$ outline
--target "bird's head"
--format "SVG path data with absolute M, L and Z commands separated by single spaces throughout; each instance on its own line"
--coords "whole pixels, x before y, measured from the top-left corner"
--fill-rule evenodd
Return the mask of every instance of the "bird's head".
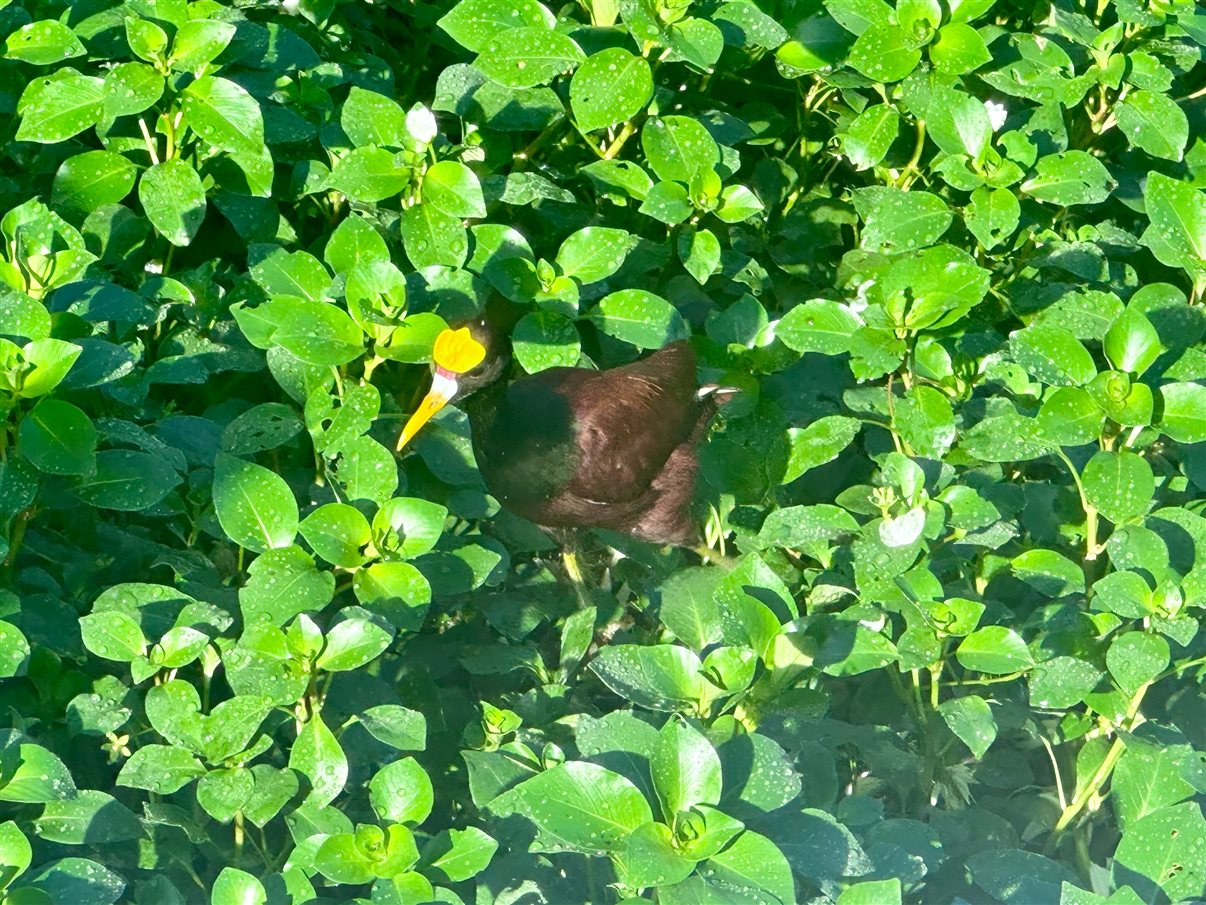
M 432 381 L 429 390 L 404 426 L 396 448 L 400 452 L 430 419 L 448 404 L 463 398 L 479 388 L 497 380 L 506 368 L 510 358 L 505 342 L 500 341 L 492 322 L 483 317 L 441 332 L 434 343 L 432 357 Z

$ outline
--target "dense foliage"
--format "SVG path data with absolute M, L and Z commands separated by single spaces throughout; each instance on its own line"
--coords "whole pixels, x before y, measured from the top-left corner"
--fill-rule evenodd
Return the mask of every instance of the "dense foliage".
M 1206 15 L 1186 0 L 584 0 L 551 8 L 535 0 L 77 0 L 0 0 L 0 904 L 569 903 L 1158 903 L 1206 895 L 1206 517 L 1206 64 Z M 449 408 L 399 461 L 393 441 L 426 384 L 433 337 L 498 296 L 526 309 L 513 334 L 515 373 L 559 365 L 612 366 L 689 335 L 706 378 L 739 387 L 701 453 L 700 516 L 717 561 L 599 533 L 579 538 L 587 586 L 579 602 L 550 539 L 483 492 L 462 413 Z

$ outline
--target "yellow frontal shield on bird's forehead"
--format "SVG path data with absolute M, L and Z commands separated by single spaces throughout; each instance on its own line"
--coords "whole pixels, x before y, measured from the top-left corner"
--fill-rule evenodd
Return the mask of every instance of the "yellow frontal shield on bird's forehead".
M 406 423 L 399 439 L 396 449 L 401 451 L 428 421 L 454 398 L 458 389 L 457 376 L 476 368 L 484 360 L 486 351 L 483 345 L 474 338 L 466 327 L 456 329 L 447 329 L 440 333 L 435 342 L 432 357 L 435 370 L 430 389 Z

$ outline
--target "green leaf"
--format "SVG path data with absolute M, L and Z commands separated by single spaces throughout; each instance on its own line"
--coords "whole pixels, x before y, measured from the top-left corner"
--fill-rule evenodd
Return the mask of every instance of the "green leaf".
M 714 233 L 706 229 L 685 228 L 679 234 L 676 244 L 678 256 L 684 267 L 702 287 L 720 266 L 721 246 Z
M 112 449 L 99 452 L 96 457 L 96 470 L 78 483 L 75 489 L 77 496 L 95 507 L 130 512 L 143 512 L 161 502 L 183 479 L 164 458 L 149 453 L 135 450 Z
M 324 250 L 324 259 L 336 273 L 349 274 L 361 265 L 388 264 L 390 257 L 388 246 L 379 232 L 365 217 L 349 216 L 340 223 L 330 235 Z
M 424 175 L 422 190 L 423 201 L 451 216 L 461 218 L 481 218 L 486 216 L 485 204 L 480 184 L 475 174 L 465 165 L 456 161 L 446 160 L 432 165 Z
M 633 117 L 643 109 L 652 97 L 653 81 L 648 61 L 620 48 L 609 48 L 589 56 L 575 72 L 570 82 L 570 97 L 574 118 L 582 132 L 589 132 L 619 124 Z
M 403 146 L 403 136 L 407 134 L 404 110 L 396 101 L 382 94 L 353 85 L 340 111 L 340 124 L 355 148 L 375 146 L 398 148 Z
M 1084 151 L 1071 150 L 1042 157 L 1037 161 L 1036 175 L 1021 184 L 1021 191 L 1038 200 L 1063 206 L 1101 203 L 1108 197 L 1115 183 L 1106 167 L 1096 158 Z
M 195 18 L 181 24 L 173 39 L 169 62 L 173 69 L 185 71 L 193 71 L 199 69 L 219 56 L 236 34 L 235 26 L 227 22 L 210 19 Z
M 965 23 L 953 22 L 939 29 L 937 39 L 929 50 L 930 60 L 939 72 L 952 75 L 962 75 L 973 71 L 991 60 L 992 56 L 979 32 Z
M 701 696 L 705 686 L 698 657 L 684 648 L 670 645 L 643 647 L 635 645 L 613 645 L 603 649 L 589 666 L 609 688 L 636 704 L 652 709 L 673 711 L 691 709 Z
M 436 23 L 460 45 L 473 52 L 482 52 L 491 42 L 499 40 L 500 34 L 518 28 L 537 28 L 552 29 L 555 19 L 544 6 L 536 0 L 461 0 Z
M 81 410 L 72 404 L 56 399 L 45 399 L 21 419 L 18 436 L 22 456 L 41 471 L 51 474 L 68 475 L 88 475 L 96 469 L 96 450 L 98 434 L 90 418 Z
M 239 546 L 261 553 L 273 548 L 286 547 L 293 543 L 298 527 L 297 504 L 286 482 L 277 474 L 256 464 L 244 461 L 220 452 L 215 463 L 213 493 L 214 504 L 218 520 L 227 536 Z
M 765 836 L 746 830 L 728 847 L 705 862 L 703 875 L 714 877 L 720 891 L 731 890 L 749 890 L 773 896 L 775 900 L 786 903 L 794 900 L 794 884 L 791 868 L 781 849 Z
M 965 155 L 975 161 L 981 160 L 989 148 L 993 132 L 992 125 L 983 103 L 966 93 L 952 89 L 937 88 L 932 92 L 929 116 L 926 122 L 928 133 L 941 150 L 951 155 Z
M 106 792 L 90 790 L 80 790 L 76 798 L 47 802 L 35 825 L 38 837 L 48 841 L 71 845 L 108 844 L 137 840 L 143 836 L 143 827 L 137 816 L 123 804 Z
M 254 98 L 243 87 L 228 79 L 211 76 L 204 76 L 189 84 L 182 94 L 182 106 L 187 124 L 213 147 L 229 152 L 248 151 L 255 153 L 264 142 L 264 126 L 260 107 Z M 205 22 L 208 26 L 222 23 Z M 232 26 L 227 26 L 232 34 L 234 30 Z M 194 20 L 189 24 L 195 24 L 200 20 Z
M 116 785 L 167 795 L 177 791 L 192 781 L 206 773 L 206 769 L 194 755 L 184 748 L 173 745 L 150 744 L 139 748 L 122 767 L 116 779 Z
M 1160 392 L 1163 403 L 1163 410 L 1158 424 L 1162 432 L 1176 441 L 1184 443 L 1197 443 L 1206 441 L 1206 387 L 1196 383 L 1171 383 L 1161 387 Z
M 1037 416 L 1038 427 L 1044 437 L 1061 446 L 1075 446 L 1089 443 L 1098 439 L 1105 421 L 1105 414 L 1100 407 L 1086 391 L 1078 387 L 1061 387 L 1046 398 Z
M 556 263 L 563 276 L 574 278 L 583 284 L 598 282 L 611 276 L 622 266 L 627 255 L 637 244 L 637 238 L 624 230 L 601 227 L 587 227 L 573 233 L 565 239 L 557 253 Z
M 1136 376 L 1142 375 L 1155 361 L 1163 350 L 1158 333 L 1147 318 L 1137 310 L 1128 309 L 1113 322 L 1104 339 L 1104 350 L 1107 357 L 1116 369 L 1129 372 Z
M 1129 695 L 1133 695 L 1143 686 L 1154 681 L 1168 665 L 1170 660 L 1170 650 L 1168 642 L 1162 636 L 1136 631 L 1115 636 L 1106 653 L 1106 666 L 1121 689 Z
M 512 348 L 517 360 L 527 373 L 531 374 L 553 367 L 573 367 L 577 365 L 581 354 L 580 339 L 576 325 L 565 316 L 549 310 L 536 310 L 524 316 L 516 325 L 512 333 Z
M 487 77 L 506 87 L 515 89 L 528 88 L 547 83 L 560 74 L 574 68 L 585 59 L 585 55 L 577 44 L 567 36 L 544 27 L 519 27 L 496 33 L 482 49 L 474 64 Z
M 657 349 L 688 334 L 680 313 L 665 300 L 653 293 L 638 289 L 627 289 L 612 293 L 604 297 L 589 315 L 602 332 L 643 349 Z
M 997 736 L 997 724 L 988 703 L 981 697 L 974 695 L 969 695 L 962 697 L 949 699 L 939 706 L 939 712 L 950 729 L 958 738 L 966 744 L 976 758 L 982 758 Z
M 663 726 L 650 766 L 664 822 L 671 823 L 679 812 L 689 810 L 697 805 L 715 805 L 719 803 L 721 792 L 721 761 L 714 748 L 702 734 L 681 720 L 672 718 Z
M 329 503 L 317 508 L 300 523 L 299 529 L 303 537 L 317 555 L 333 565 L 354 569 L 365 562 L 364 549 L 371 540 L 369 524 L 364 515 L 354 507 L 343 503 Z
M 1071 656 L 1057 656 L 1038 664 L 1029 676 L 1029 694 L 1034 706 L 1049 709 L 1064 709 L 1073 707 L 1083 701 L 1098 685 L 1102 676 L 1101 670 L 1085 660 Z
M 723 50 L 725 42 L 724 35 L 718 27 L 705 19 L 689 17 L 672 24 L 666 33 L 666 44 L 672 52 L 672 59 L 682 59 L 698 69 L 709 72 L 718 60 Z
M 329 603 L 334 595 L 335 579 L 331 572 L 317 569 L 312 559 L 297 546 L 288 545 L 266 551 L 248 567 L 249 577 L 239 592 L 239 606 L 246 624 L 263 621 L 282 626 L 299 613 L 317 611 Z
M 434 872 L 433 879 L 446 883 L 462 882 L 475 876 L 487 868 L 499 846 L 498 842 L 479 828 L 471 826 L 463 830 L 451 829 L 442 831 L 423 848 L 423 859 L 426 870 Z
M 366 609 L 382 614 L 399 630 L 417 631 L 422 624 L 425 611 L 431 600 L 431 588 L 426 578 L 412 564 L 401 562 L 382 562 L 356 572 L 353 588 L 357 599 Z
M 861 238 L 861 245 L 865 250 L 888 254 L 911 250 L 933 244 L 945 233 L 953 221 L 953 214 L 945 202 L 936 195 L 920 191 L 903 192 L 897 189 L 881 189 L 876 192 L 865 212 L 860 208 L 865 220 L 865 226 Z
M 890 879 L 861 881 L 844 888 L 838 898 L 837 905 L 901 905 L 902 900 L 901 882 L 899 878 L 894 877 Z
M 28 640 L 21 630 L 7 622 L 0 621 L 0 678 L 10 678 L 22 674 L 26 671 L 31 650 Z
M 371 522 L 375 545 L 381 552 L 398 557 L 410 559 L 420 556 L 432 550 L 443 532 L 448 510 L 442 505 L 419 498 L 395 498 L 390 500 L 379 509 Z
M 153 106 L 161 97 L 165 87 L 166 78 L 146 63 L 128 62 L 118 64 L 107 72 L 104 79 L 104 112 L 106 117 L 115 118 L 119 116 L 139 114 Z
M 897 25 L 883 24 L 873 24 L 860 34 L 850 52 L 848 61 L 851 66 L 867 77 L 879 82 L 896 82 L 908 76 L 920 62 L 921 52 L 909 40 L 904 30 Z
M 862 426 L 857 419 L 844 416 L 827 416 L 813 422 L 804 428 L 791 428 L 788 432 L 790 451 L 787 467 L 781 482 L 785 484 L 794 481 L 810 470 L 833 460 L 852 442 Z
M 388 764 L 381 768 L 369 782 L 369 800 L 379 819 L 400 823 L 420 824 L 430 815 L 433 805 L 434 793 L 431 781 L 421 765 L 410 756 Z
M 491 809 L 497 813 L 521 813 L 538 826 L 542 840 L 573 850 L 591 854 L 623 850 L 630 832 L 652 819 L 650 807 L 637 787 L 621 775 L 591 763 L 572 761 L 555 766 L 521 783 L 492 802 Z
M 1171 902 L 1197 896 L 1206 881 L 1206 861 L 1200 856 L 1206 849 L 1206 823 L 1199 805 L 1193 801 L 1159 809 L 1128 826 L 1114 854 L 1113 874 L 1116 882 L 1135 882 L 1140 878 L 1158 886 Z
M 720 207 L 714 212 L 718 218 L 727 223 L 736 223 L 745 221 L 761 212 L 765 208 L 761 202 L 750 189 L 742 185 L 730 185 L 724 187 L 720 196 Z
M 1003 675 L 1031 668 L 1034 664 L 1033 658 L 1023 639 L 1013 630 L 1004 626 L 988 626 L 977 630 L 963 640 L 956 652 L 957 659 L 963 668 L 993 675 Z
M 634 887 L 663 887 L 678 883 L 688 877 L 696 867 L 697 859 L 685 856 L 677 850 L 671 829 L 665 823 L 649 822 L 637 827 L 628 838 L 627 846 L 620 861 L 623 879 Z
M 182 159 L 176 158 L 154 165 L 143 173 L 139 182 L 138 195 L 147 217 L 158 233 L 176 246 L 188 246 L 197 235 L 206 214 L 206 198 L 201 180 L 196 170 Z
M 267 894 L 261 882 L 252 875 L 237 868 L 227 866 L 223 868 L 213 883 L 210 900 L 211 905 L 265 905 L 268 900 Z
M 104 104 L 104 83 L 101 79 L 77 74 L 54 78 L 37 78 L 28 83 L 17 104 L 20 121 L 15 137 L 17 141 L 48 143 L 60 142 L 72 137 L 97 123 L 101 116 Z
M 1145 207 L 1150 223 L 1142 235 L 1141 242 L 1148 247 L 1160 262 L 1169 266 L 1185 268 L 1197 281 L 1206 278 L 1206 192 L 1198 190 L 1186 182 L 1174 179 L 1157 172 L 1149 172 L 1144 190 Z
M 1049 385 L 1058 386 L 1081 386 L 1090 382 L 1096 375 L 1097 371 L 1091 355 L 1081 342 L 1069 331 L 1060 327 L 1035 325 L 1018 331 L 1011 335 L 1009 344 L 1012 357 L 1038 380 Z
M 288 766 L 310 779 L 311 790 L 304 803 L 320 808 L 329 804 L 344 788 L 348 775 L 348 760 L 339 742 L 318 713 L 314 714 L 302 727 L 289 752 Z
M 5 57 L 40 66 L 47 66 L 61 63 L 67 59 L 82 55 L 87 51 L 73 31 L 61 22 L 53 19 L 47 19 L 27 23 L 8 35 L 5 44 Z
M 120 155 L 109 151 L 89 151 L 69 158 L 61 164 L 53 179 L 52 204 L 68 216 L 83 217 L 92 210 L 105 204 L 115 203 L 125 198 L 133 187 L 137 176 L 136 166 Z
M 843 151 L 857 170 L 865 170 L 877 165 L 882 161 L 898 134 L 900 118 L 896 109 L 889 104 L 876 104 L 868 107 L 853 120 L 841 136 Z
M 329 671 L 347 671 L 356 669 L 376 659 L 389 647 L 394 637 L 393 632 L 379 620 L 354 616 L 350 616 L 335 624 L 328 632 L 324 648 L 315 665 L 318 669 Z
M 713 169 L 720 159 L 720 152 L 715 140 L 699 120 L 691 117 L 674 115 L 662 117 L 652 117 L 646 121 L 641 131 L 641 143 L 649 165 L 660 180 L 690 184 L 697 173 Z
M 378 705 L 369 708 L 359 715 L 360 722 L 374 738 L 392 747 L 402 750 L 423 750 L 426 746 L 426 721 L 421 713 L 396 705 Z
M 404 213 L 401 224 L 403 243 L 407 257 L 416 268 L 438 265 L 457 268 L 464 264 L 468 251 L 468 240 L 467 233 L 460 219 L 444 212 L 429 204 L 421 204 L 410 208 Z
M 63 381 L 79 357 L 82 350 L 80 346 L 60 340 L 48 338 L 33 341 L 25 345 L 21 350 L 21 354 L 27 367 L 33 368 L 25 373 L 17 395 L 27 399 L 45 395 L 50 392 Z
M 861 326 L 861 321 L 850 309 L 836 302 L 822 299 L 814 299 L 791 308 L 776 326 L 776 335 L 788 347 L 798 352 L 816 352 L 827 355 L 836 355 L 849 350 L 851 334 Z
M 355 148 L 338 160 L 331 172 L 329 179 L 330 186 L 356 202 L 378 202 L 399 194 L 405 189 L 411 177 L 411 169 L 405 164 L 401 155 L 373 146 Z M 447 217 L 443 212 L 430 208 L 432 213 Z M 424 205 L 410 210 L 421 210 L 429 207 Z M 454 221 L 459 229 L 459 221 Z
M 1151 466 L 1141 456 L 1129 451 L 1101 451 L 1095 454 L 1085 466 L 1082 478 L 1085 496 L 1105 517 L 1118 524 L 1141 517 L 1150 507 L 1155 490 L 1155 481 Z
M 1004 242 L 1015 232 L 1019 222 L 1021 211 L 1020 204 L 1012 190 L 1004 188 L 990 188 L 983 185 L 972 193 L 970 206 L 964 210 L 965 225 L 987 251 Z
M 335 367 L 359 358 L 364 350 L 364 335 L 352 319 L 342 310 L 333 304 L 284 295 L 280 295 L 254 309 L 238 307 L 231 310 L 245 336 L 259 348 L 283 348 L 302 361 L 316 366 Z
M 1185 113 L 1172 98 L 1165 94 L 1153 91 L 1139 90 L 1130 94 L 1113 108 L 1118 126 L 1132 147 L 1138 148 L 1155 157 L 1173 161 L 1181 161 L 1189 136 L 1189 124 Z
M 640 212 L 670 226 L 678 225 L 692 215 L 693 211 L 687 187 L 677 182 L 658 182 L 650 188 L 639 208 Z
M 138 623 L 132 617 L 120 612 L 106 612 L 87 615 L 80 618 L 81 635 L 86 648 L 99 657 L 120 662 L 129 662 L 146 654 L 147 642 Z

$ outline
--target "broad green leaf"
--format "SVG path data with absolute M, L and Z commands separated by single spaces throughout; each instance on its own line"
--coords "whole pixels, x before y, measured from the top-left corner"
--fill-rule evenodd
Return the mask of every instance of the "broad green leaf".
M 965 23 L 953 22 L 939 29 L 937 39 L 929 50 L 930 59 L 936 69 L 940 72 L 952 75 L 962 75 L 973 71 L 991 60 L 992 56 L 979 32 Z
M 704 691 L 705 682 L 700 673 L 701 665 L 697 656 L 684 648 L 671 645 L 644 647 L 633 645 L 613 645 L 603 649 L 589 666 L 610 689 L 632 701 L 649 709 L 674 711 L 692 709 Z
M 952 155 L 965 155 L 975 161 L 981 160 L 990 146 L 993 129 L 983 103 L 966 93 L 952 89 L 935 89 L 931 97 L 930 113 L 927 122 L 928 133 L 941 150 Z
M 282 626 L 299 613 L 317 611 L 330 602 L 335 592 L 335 578 L 331 572 L 318 569 L 310 556 L 295 545 L 287 545 L 266 551 L 248 566 L 248 579 L 239 591 L 239 607 L 246 624 L 263 621 Z
M 696 858 L 686 856 L 678 851 L 670 828 L 666 823 L 650 822 L 637 827 L 630 835 L 620 863 L 623 871 L 621 875 L 629 883 L 637 887 L 666 887 L 686 879 L 695 869 L 697 862 Z
M 340 111 L 340 124 L 355 147 L 375 146 L 393 148 L 401 148 L 406 130 L 405 114 L 401 106 L 394 100 L 382 94 L 357 86 L 352 86 Z
M 369 800 L 376 814 L 381 820 L 418 825 L 428 818 L 433 806 L 434 794 L 431 780 L 420 764 L 410 756 L 387 764 L 378 771 L 369 782 Z
M 1004 626 L 988 626 L 977 630 L 963 640 L 956 652 L 959 663 L 966 669 L 994 675 L 1003 675 L 1031 668 L 1034 664 L 1033 658 L 1023 639 L 1013 630 Z
M 1081 342 L 1069 331 L 1060 327 L 1036 325 L 1024 328 L 1011 335 L 1009 345 L 1013 358 L 1038 380 L 1049 385 L 1060 386 L 1081 386 L 1088 383 L 1096 376 L 1097 371 L 1091 355 Z
M 248 91 L 229 79 L 211 76 L 204 76 L 189 84 L 182 94 L 182 106 L 188 125 L 216 148 L 230 152 L 245 150 L 255 152 L 264 143 L 264 123 L 259 105 Z
M 446 214 L 460 218 L 485 218 L 486 211 L 481 187 L 477 177 L 468 167 L 457 161 L 445 160 L 432 165 L 423 176 L 422 195 L 424 203 L 433 205 Z
M 1186 802 L 1173 806 L 1159 809 L 1128 826 L 1114 854 L 1113 874 L 1116 881 L 1128 881 L 1136 875 L 1154 884 L 1173 902 L 1197 896 L 1206 881 L 1206 861 L 1200 856 L 1206 849 L 1206 821 L 1197 802 Z
M 577 44 L 568 36 L 544 27 L 519 27 L 496 33 L 481 49 L 475 63 L 476 68 L 495 82 L 512 89 L 528 88 L 548 83 L 558 75 L 571 70 L 585 59 L 585 55 Z
M 200 177 L 192 165 L 178 157 L 155 165 L 143 173 L 139 182 L 138 195 L 147 217 L 158 233 L 176 246 L 188 246 L 197 235 L 206 214 L 206 196 Z
M 98 433 L 91 419 L 78 407 L 58 399 L 44 399 L 21 419 L 18 436 L 22 456 L 41 471 L 51 474 L 68 475 L 87 475 L 95 470 Z
M 52 191 L 52 205 L 67 215 L 82 217 L 102 205 L 119 202 L 127 196 L 133 187 L 137 176 L 136 167 L 124 157 L 111 151 L 90 151 L 70 157 L 63 162 L 55 174 Z
M 541 839 L 573 850 L 592 854 L 622 850 L 630 833 L 652 818 L 648 803 L 636 787 L 621 775 L 591 763 L 571 761 L 553 767 L 519 784 L 492 803 L 491 810 L 521 813 L 539 827 Z
M 379 621 L 359 616 L 351 616 L 334 625 L 327 633 L 325 647 L 315 664 L 316 668 L 328 671 L 347 671 L 356 669 L 374 660 L 388 648 L 394 637 L 393 632 Z
M 589 56 L 575 72 L 570 82 L 570 98 L 574 117 L 581 131 L 589 132 L 615 125 L 633 117 L 645 107 L 653 94 L 653 82 L 649 62 L 621 48 L 609 48 Z
M 669 226 L 675 226 L 689 218 L 693 211 L 687 187 L 677 182 L 662 181 L 655 184 L 649 189 L 640 206 L 639 211 Z
M 132 617 L 120 612 L 91 613 L 80 618 L 81 635 L 85 646 L 93 653 L 102 658 L 122 662 L 129 662 L 146 653 L 147 641 L 138 623 Z
M 1150 172 L 1143 192 L 1146 212 L 1150 222 L 1141 239 L 1160 262 L 1172 267 L 1184 267 L 1197 281 L 1206 278 L 1206 193 L 1181 180 L 1174 179 L 1157 172 Z
M 116 785 L 137 789 L 142 789 L 164 795 L 178 791 L 193 780 L 205 774 L 207 770 L 193 754 L 184 748 L 173 745 L 150 744 L 139 748 L 122 767 L 116 779 Z
M 359 715 L 360 722 L 373 737 L 390 746 L 402 750 L 423 750 L 426 746 L 426 721 L 421 713 L 396 705 L 378 705 L 369 708 Z
M 997 724 L 988 703 L 982 698 L 976 695 L 969 695 L 962 697 L 949 699 L 940 705 L 939 712 L 950 729 L 958 738 L 966 744 L 976 758 L 982 758 L 997 736 Z
M 719 803 L 721 792 L 721 761 L 711 743 L 698 731 L 681 720 L 672 718 L 663 726 L 650 766 L 664 822 L 671 823 L 679 812 L 688 810 L 697 805 L 715 805 Z
M 722 251 L 719 241 L 713 232 L 707 229 L 697 229 L 687 228 L 680 232 L 676 244 L 679 258 L 687 272 L 702 286 L 719 269 Z
M 48 841 L 74 845 L 95 844 L 107 844 L 133 841 L 143 836 L 143 828 L 139 819 L 130 809 L 106 792 L 81 789 L 75 798 L 48 802 L 35 823 L 37 836 Z
M 556 21 L 549 10 L 536 0 L 461 0 L 436 23 L 459 44 L 471 52 L 483 52 L 491 42 L 496 41 L 508 31 L 519 28 L 551 29 Z
M 169 61 L 172 68 L 185 71 L 196 70 L 217 58 L 228 45 L 236 34 L 236 27 L 229 22 L 202 18 L 192 18 L 180 25 L 173 38 Z
M 1102 451 L 1096 453 L 1085 466 L 1082 478 L 1085 496 L 1104 516 L 1117 524 L 1136 519 L 1143 515 L 1150 507 L 1155 490 L 1155 481 L 1151 465 L 1139 455 L 1128 451 Z
M 742 185 L 730 185 L 724 187 L 720 196 L 720 204 L 715 213 L 718 218 L 727 223 L 736 223 L 745 221 L 761 212 L 764 208 L 763 204 L 750 189 Z
M 0 621 L 0 678 L 10 678 L 24 673 L 27 667 L 31 649 L 28 640 L 19 628 L 7 622 Z
M 417 631 L 421 627 L 426 610 L 431 601 L 431 588 L 426 578 L 411 564 L 403 562 L 381 562 L 356 572 L 353 588 L 357 600 L 368 610 L 383 615 L 399 630 Z
M 51 143 L 63 141 L 96 124 L 102 113 L 104 102 L 104 82 L 99 78 L 75 74 L 57 78 L 36 78 L 28 83 L 16 105 L 20 121 L 15 137 L 17 141 Z
M 153 106 L 163 94 L 166 80 L 152 65 L 136 62 L 119 63 L 105 74 L 103 87 L 105 116 L 110 117 L 138 114 Z
M 512 333 L 512 348 L 517 361 L 529 373 L 536 373 L 551 367 L 573 367 L 577 365 L 581 354 L 580 338 L 576 326 L 565 316 L 550 310 L 536 310 L 524 316 L 516 325 Z
M 309 779 L 311 788 L 305 803 L 318 807 L 324 807 L 336 798 L 345 786 L 348 776 L 348 760 L 339 742 L 318 713 L 314 714 L 300 729 L 297 737 L 289 751 L 288 765 Z
M 227 536 L 240 546 L 261 553 L 273 548 L 290 546 L 296 536 L 298 524 L 297 504 L 286 482 L 277 474 L 261 466 L 241 460 L 224 453 L 219 453 L 215 463 L 213 494 L 214 504 L 218 520 Z
M 97 452 L 95 472 L 83 478 L 75 487 L 76 494 L 94 507 L 129 512 L 144 512 L 159 503 L 182 481 L 182 477 L 163 457 L 136 450 L 110 449 Z
M 861 321 L 850 309 L 836 302 L 816 298 L 790 309 L 779 322 L 776 328 L 776 335 L 788 347 L 798 352 L 816 352 L 828 355 L 836 355 L 849 350 L 851 334 L 861 326 Z
M 324 252 L 324 259 L 336 273 L 350 274 L 360 264 L 388 263 L 390 259 L 389 249 L 378 230 L 364 217 L 350 216 L 338 225 L 328 239 Z
M 330 367 L 339 366 L 360 357 L 364 349 L 364 335 L 351 318 L 336 305 L 293 296 L 281 295 L 254 309 L 233 308 L 235 318 L 247 339 L 260 348 L 281 347 L 302 361 L 313 365 Z
M 788 432 L 790 455 L 782 483 L 789 483 L 797 479 L 810 470 L 833 460 L 852 442 L 862 426 L 856 419 L 844 416 L 827 416 L 814 421 L 804 428 L 791 428 Z
M 890 879 L 860 881 L 844 888 L 838 898 L 837 905 L 901 905 L 902 901 L 901 882 L 899 878 L 894 877 Z
M 626 257 L 636 244 L 637 238 L 624 230 L 601 227 L 586 227 L 569 235 L 558 250 L 556 262 L 563 276 L 572 277 L 584 284 L 598 282 L 614 274 L 623 264 Z
M 403 244 L 407 257 L 416 268 L 438 265 L 459 268 L 465 263 L 468 251 L 468 234 L 459 218 L 448 214 L 429 204 L 420 204 L 410 208 L 404 213 L 401 223 Z
M 84 46 L 74 32 L 61 22 L 53 19 L 46 19 L 27 23 L 8 35 L 5 44 L 5 57 L 39 66 L 49 66 L 86 53 Z
M 720 159 L 720 153 L 716 142 L 700 121 L 692 117 L 674 115 L 647 119 L 641 131 L 641 143 L 649 165 L 661 180 L 689 184 L 696 174 L 713 168 Z
M 302 536 L 315 552 L 319 556 L 331 564 L 348 568 L 359 567 L 365 560 L 364 549 L 371 539 L 369 524 L 364 515 L 354 507 L 343 503 L 329 503 L 319 507 L 307 516 L 298 526 Z
M 442 505 L 419 498 L 394 498 L 380 508 L 372 521 L 372 531 L 376 548 L 387 556 L 410 559 L 420 556 L 432 550 L 443 532 L 448 510 Z
M 887 104 L 879 104 L 868 107 L 853 120 L 842 135 L 842 149 L 857 170 L 864 170 L 876 166 L 882 161 L 898 134 L 900 117 L 895 108 Z
M 50 392 L 63 381 L 82 352 L 82 347 L 62 340 L 49 338 L 31 341 L 20 350 L 26 366 L 32 369 L 25 372 L 17 393 L 19 397 L 29 399 L 44 395 Z
M 462 882 L 475 876 L 487 868 L 500 845 L 497 841 L 479 828 L 471 826 L 463 830 L 453 829 L 442 831 L 423 848 L 423 859 L 427 869 L 435 872 L 433 878 L 443 882 Z
M 1183 443 L 1197 443 L 1206 441 L 1206 386 L 1195 383 L 1172 383 L 1161 386 L 1160 391 L 1163 402 L 1163 409 L 1159 423 L 1160 430 L 1173 439 Z
M 1115 636 L 1106 653 L 1106 666 L 1121 689 L 1131 696 L 1143 686 L 1155 680 L 1169 664 L 1170 656 L 1169 644 L 1162 636 L 1142 632 L 1133 631 Z
M 1107 357 L 1116 369 L 1129 372 L 1136 376 L 1142 375 L 1155 361 L 1163 350 L 1158 333 L 1147 318 L 1137 310 L 1128 309 L 1113 322 L 1104 339 L 1104 350 Z
M 908 76 L 920 62 L 922 52 L 913 45 L 901 26 L 888 24 L 873 24 L 859 35 L 850 53 L 848 61 L 850 65 L 864 75 L 874 80 L 884 82 L 895 82 Z
M 1080 703 L 1097 687 L 1102 675 L 1102 671 L 1088 661 L 1072 656 L 1057 656 L 1039 663 L 1030 673 L 1028 678 L 1030 699 L 1033 706 L 1048 709 L 1067 709 Z
M 403 192 L 411 177 L 411 170 L 397 153 L 373 146 L 354 148 L 337 161 L 330 174 L 329 183 L 332 188 L 358 202 L 378 202 Z M 418 210 L 428 206 L 423 205 L 411 210 Z
M 906 192 L 895 189 L 883 189 L 874 196 L 864 216 L 866 220 L 860 243 L 865 250 L 888 254 L 897 253 L 931 245 L 943 235 L 953 222 L 953 214 L 945 201 L 933 194 L 921 191 Z
M 653 293 L 638 289 L 626 289 L 606 295 L 589 315 L 602 332 L 643 349 L 655 349 L 686 336 L 687 330 L 679 312 L 665 300 Z
M 1043 436 L 1060 446 L 1077 446 L 1095 441 L 1100 435 L 1105 419 L 1105 414 L 1100 407 L 1086 391 L 1078 387 L 1060 387 L 1044 400 L 1036 420 Z
M 1021 191 L 1038 200 L 1062 206 L 1096 204 L 1106 200 L 1115 184 L 1109 172 L 1100 160 L 1084 151 L 1071 150 L 1045 156 L 1038 160 L 1035 175 L 1021 184 Z
M 1114 107 L 1114 113 L 1118 126 L 1132 147 L 1138 148 L 1155 157 L 1173 161 L 1181 161 L 1189 136 L 1189 124 L 1185 113 L 1168 94 L 1153 91 L 1139 90 L 1130 94 Z
M 210 905 L 265 905 L 269 899 L 261 882 L 251 874 L 237 868 L 228 866 L 223 868 L 214 881 L 210 897 Z
M 790 902 L 794 900 L 794 882 L 789 862 L 780 849 L 771 839 L 747 829 L 729 846 L 704 863 L 703 874 L 714 878 L 722 895 L 725 889 L 754 891 L 758 896 L 767 895 L 774 897 L 771 901 Z
M 964 210 L 964 221 L 968 229 L 987 251 L 1004 242 L 1015 232 L 1020 219 L 1021 208 L 1016 196 L 1011 189 L 982 186 L 972 193 L 970 206 Z

